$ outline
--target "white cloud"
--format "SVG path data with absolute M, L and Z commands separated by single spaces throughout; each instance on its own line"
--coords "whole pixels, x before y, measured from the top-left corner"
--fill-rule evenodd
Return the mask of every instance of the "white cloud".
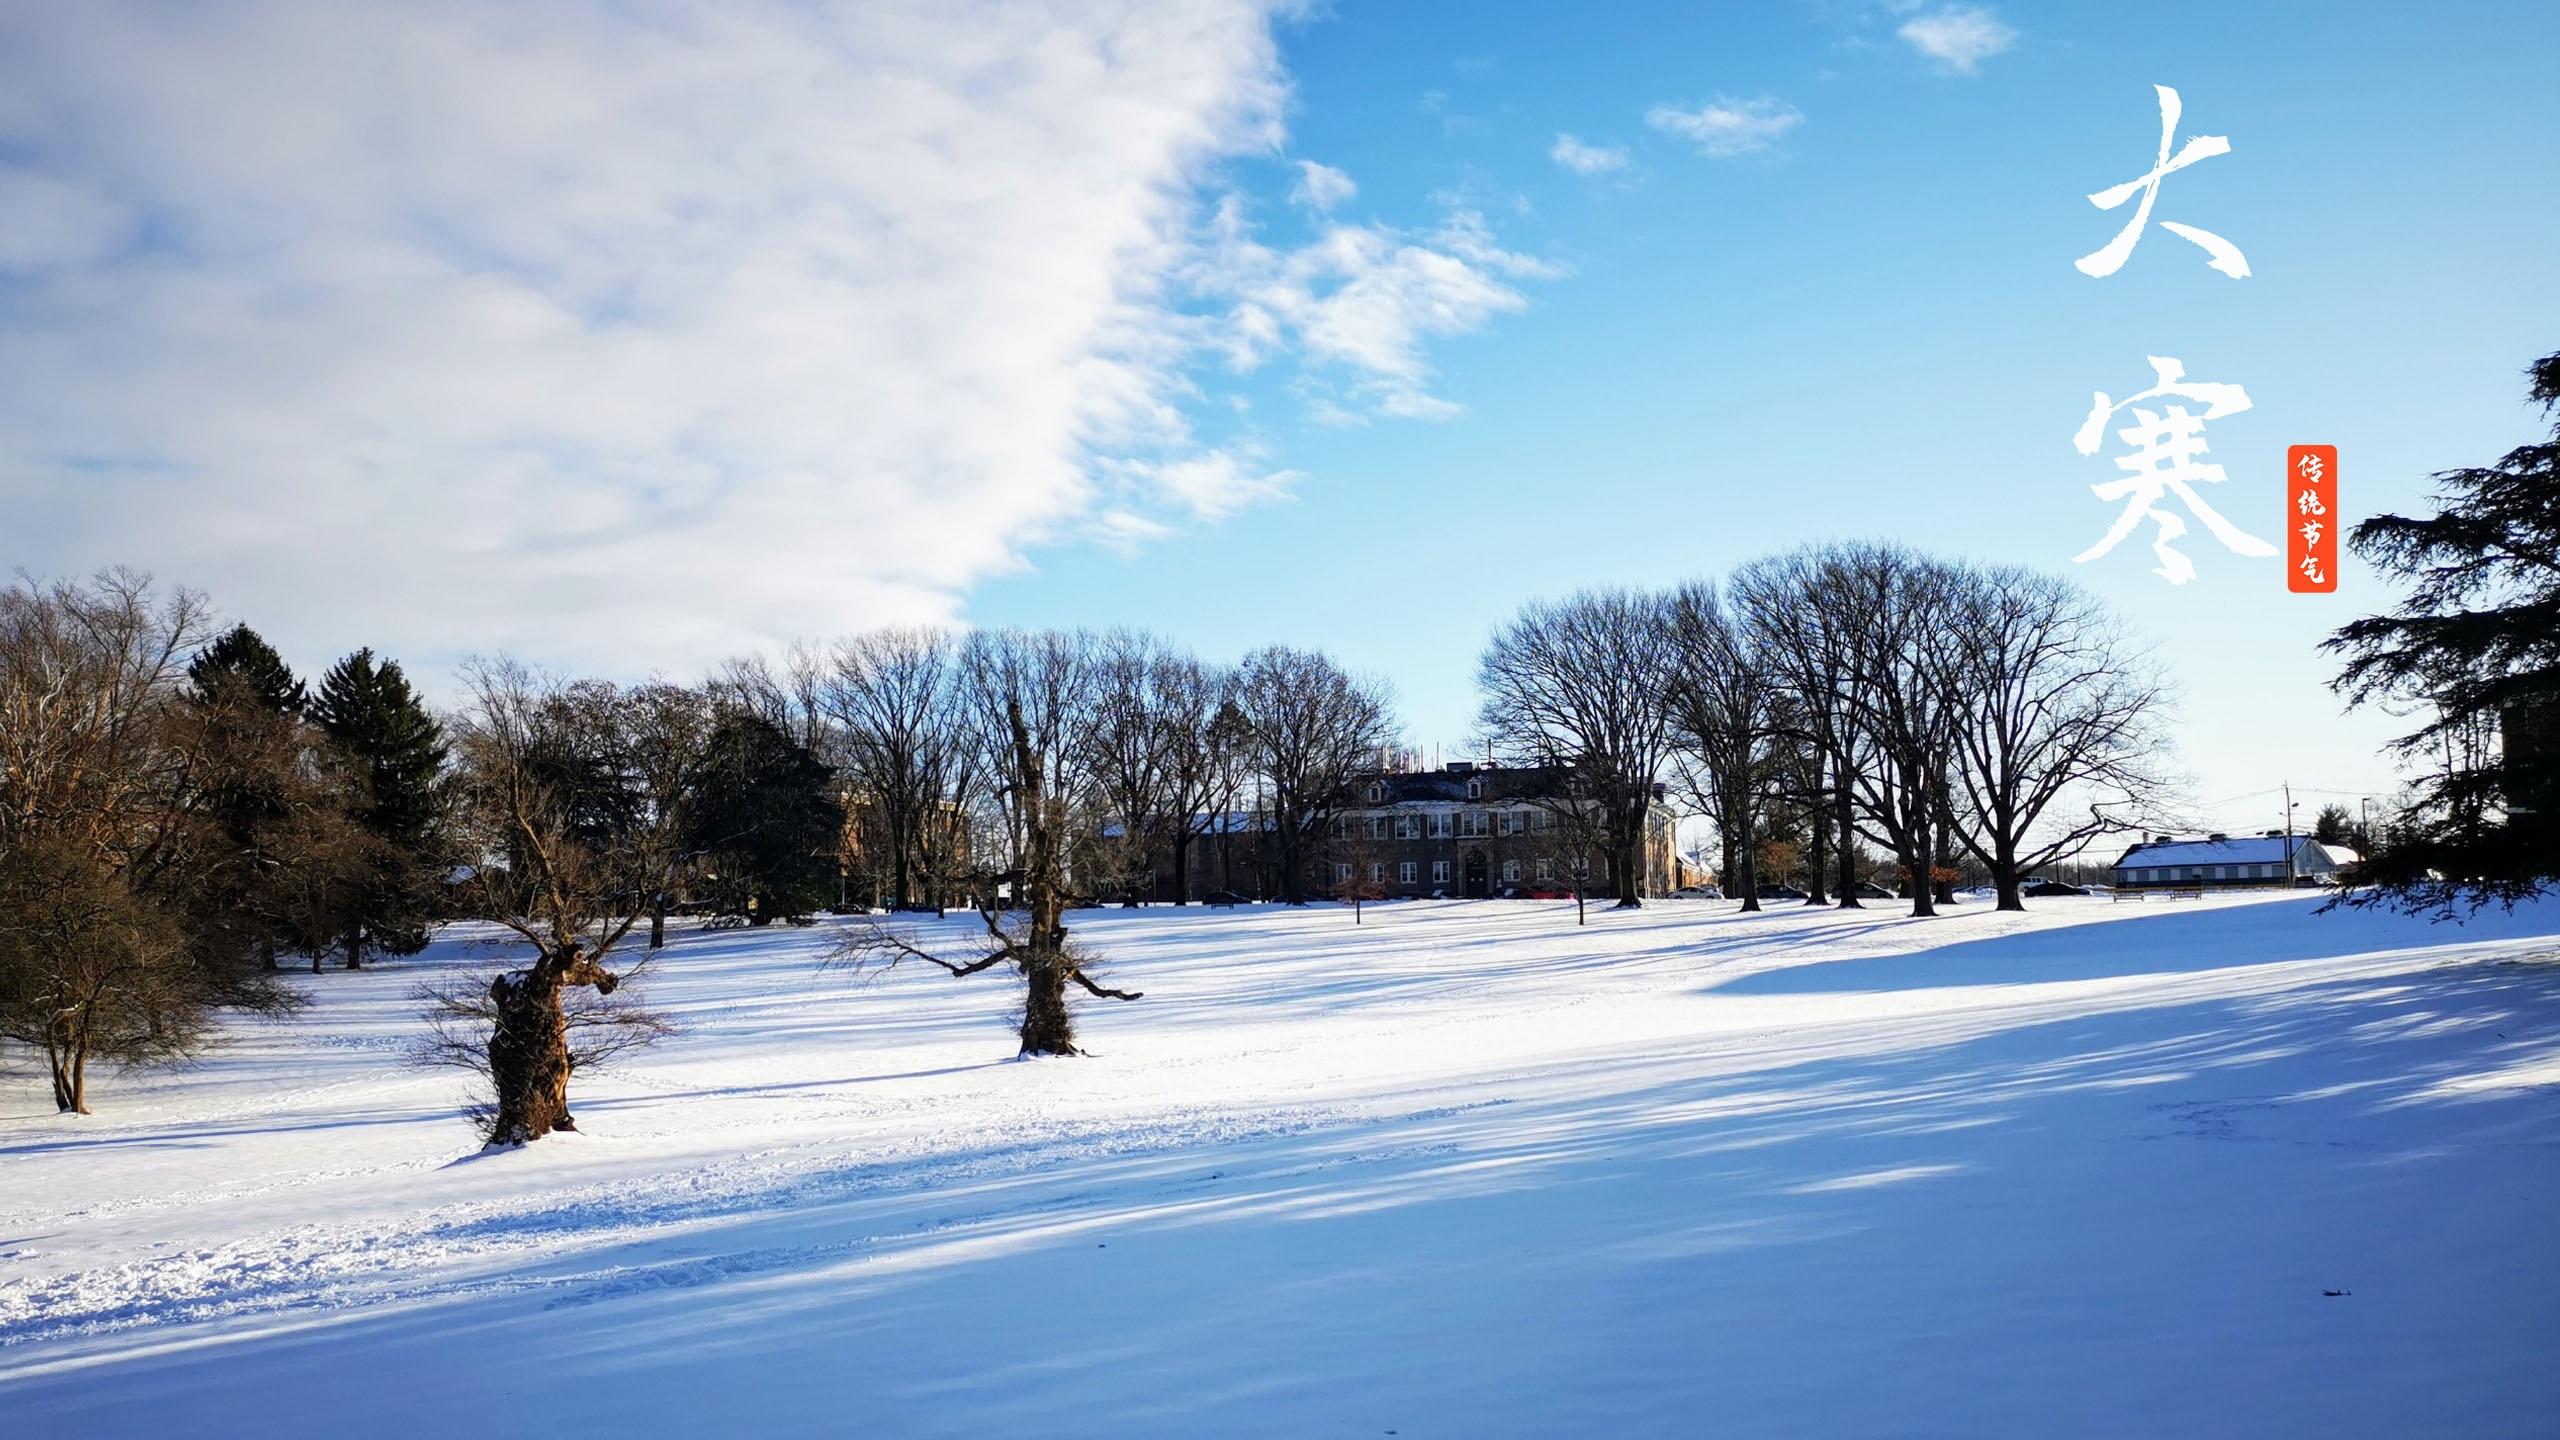
M 1706 156 L 1725 158 L 1766 151 L 1805 120 L 1804 114 L 1794 106 L 1771 96 L 1743 99 L 1720 96 L 1691 110 L 1667 104 L 1653 106 L 1645 117 L 1651 127 L 1694 143 Z
M 1108 468 L 1139 492 L 1149 494 L 1203 520 L 1220 519 L 1249 506 L 1286 497 L 1303 476 L 1290 470 L 1264 471 L 1257 467 L 1258 453 L 1239 454 L 1234 449 L 1219 449 L 1175 460 L 1163 461 L 1133 460 L 1111 462 Z
M 1425 348 L 1431 339 L 1473 333 L 1529 303 L 1514 282 L 1562 277 L 1563 267 L 1500 247 L 1478 213 L 1454 210 L 1437 229 L 1421 234 L 1381 225 L 1334 224 L 1305 246 L 1279 252 L 1257 239 L 1240 198 L 1231 196 L 1218 209 L 1188 279 L 1197 294 L 1229 302 L 1220 343 L 1237 370 L 1252 369 L 1273 351 L 1293 346 L 1310 373 L 1310 414 L 1321 423 L 1338 424 L 1367 412 L 1398 418 L 1444 419 L 1459 413 L 1459 407 L 1427 392 L 1432 375 Z M 1334 375 L 1345 380 L 1346 394 L 1331 394 L 1322 387 Z
M 2017 32 L 1997 19 L 1990 9 L 1976 6 L 1950 6 L 1914 17 L 1899 27 L 1897 34 L 1917 51 L 1933 60 L 1946 73 L 1975 74 L 1981 61 L 2014 49 Z
M 1138 540 L 1279 491 L 1288 478 L 1192 436 L 1184 374 L 1200 346 L 1295 343 L 1423 374 L 1418 336 L 1457 332 L 1517 300 L 1460 256 L 1436 308 L 1377 302 L 1392 319 L 1364 331 L 1357 299 L 1271 281 L 1293 304 L 1263 337 L 1221 335 L 1177 305 L 1176 274 L 1193 268 L 1198 185 L 1224 162 L 1277 148 L 1286 83 L 1258 0 L 1150 4 L 889 0 L 760 7 L 682 0 L 369 6 L 261 0 L 223 10 L 99 2 L 0 8 L 0 373 L 0 561 L 54 574 L 127 561 L 205 588 L 308 665 L 374 643 L 433 673 L 461 650 L 511 648 L 556 665 L 685 670 L 737 649 L 886 622 L 951 618 L 974 583 L 1020 565 L 1024 546 L 1075 533 Z M 1421 270 L 1390 247 L 1371 271 Z
M 1584 176 L 1592 176 L 1624 170 L 1630 161 L 1625 148 L 1590 144 L 1569 133 L 1559 133 L 1549 153 L 1555 163 Z
M 1300 177 L 1289 195 L 1293 202 L 1306 205 L 1318 211 L 1328 212 L 1354 195 L 1357 188 L 1347 173 L 1337 168 L 1312 161 L 1298 161 Z

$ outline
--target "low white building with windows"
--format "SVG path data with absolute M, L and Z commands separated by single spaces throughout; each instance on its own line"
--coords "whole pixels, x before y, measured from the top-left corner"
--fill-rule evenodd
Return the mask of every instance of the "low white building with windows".
M 2339 870 L 2358 859 L 2354 852 L 2301 836 L 2286 837 L 2281 831 L 2238 837 L 2218 833 L 2193 840 L 2160 835 L 2131 846 L 2113 866 L 2113 882 L 2119 889 L 2198 888 L 2231 888 L 2334 883 Z

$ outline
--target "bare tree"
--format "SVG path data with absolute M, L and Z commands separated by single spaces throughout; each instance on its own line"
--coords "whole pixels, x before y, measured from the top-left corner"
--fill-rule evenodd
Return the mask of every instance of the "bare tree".
M 922 627 L 874 631 L 850 637 L 835 646 L 821 702 L 842 730 L 846 768 L 862 803 L 874 809 L 882 828 L 893 908 L 908 909 L 918 903 L 917 870 L 938 837 L 927 834 L 946 802 L 955 753 L 967 744 L 954 701 L 954 642 L 947 633 Z
M 462 1070 L 477 1077 L 481 1092 L 466 1109 L 466 1116 L 487 1133 L 498 1120 L 497 1077 L 491 1044 L 507 1021 L 501 997 L 508 993 L 509 977 L 502 971 L 485 971 L 419 985 L 412 994 L 426 1020 L 426 1033 L 410 1053 L 416 1063 Z M 561 1027 L 568 1076 L 594 1073 L 622 1054 L 676 1033 L 669 1021 L 640 1005 L 634 985 L 626 984 L 609 991 L 594 987 L 570 988 L 561 993 Z
M 793 644 L 778 664 L 759 653 L 726 661 L 702 687 L 713 703 L 743 708 L 774 726 L 815 756 L 833 756 L 836 747 L 827 700 L 833 667 L 830 658 L 803 644 Z
M 1958 589 L 1951 567 L 1898 546 L 1841 546 L 1826 559 L 1827 597 L 1842 610 L 1853 640 L 1852 668 L 1861 680 L 1851 691 L 1860 729 L 1873 740 L 1869 764 L 1850 773 L 1866 815 L 1901 864 L 1916 918 L 1935 915 L 1942 824 L 1949 818 L 1945 788 L 1955 736 L 1964 721 L 1962 697 L 1936 682 L 1943 648 L 1972 641 L 1960 633 L 1953 601 Z
M 1828 781 L 1815 787 L 1833 805 L 1832 829 L 1837 838 L 1836 903 L 1841 908 L 1860 908 L 1855 838 L 1856 776 L 1864 769 L 1873 744 L 1860 723 L 1870 679 L 1857 668 L 1857 639 L 1843 591 L 1846 577 L 1823 550 L 1805 549 L 1748 563 L 1734 574 L 1726 593 L 1737 622 L 1749 631 L 1751 648 L 1766 668 L 1785 712 L 1830 773 Z
M 1248 655 L 1239 670 L 1236 699 L 1254 768 L 1270 788 L 1269 835 L 1279 846 L 1281 898 L 1291 904 L 1305 904 L 1310 853 L 1319 847 L 1351 777 L 1372 766 L 1393 738 L 1394 727 L 1383 683 L 1352 676 L 1325 654 L 1274 646 Z
M 1759 911 L 1757 856 L 1770 739 L 1774 731 L 1773 688 L 1759 656 L 1752 652 L 1747 632 L 1732 622 L 1711 583 L 1694 581 L 1674 592 L 1671 602 L 1679 659 L 1667 691 L 1671 728 L 1684 759 L 1689 788 L 1716 822 L 1723 844 L 1728 893 L 1738 898 L 1745 913 Z
M 193 1054 L 210 1038 L 213 1013 L 224 1005 L 281 1012 L 298 1001 L 269 977 L 250 935 L 198 902 L 240 890 L 220 874 L 251 852 L 218 823 L 219 804 L 238 776 L 206 752 L 207 727 L 190 724 L 180 699 L 185 656 L 210 634 L 204 603 L 187 591 L 156 601 L 144 577 L 113 571 L 85 584 L 23 581 L 0 593 L 0 1034 L 43 1051 L 58 1109 L 88 1113 L 88 1061 L 101 1057 L 139 1064 Z
M 1188 655 L 1161 655 L 1152 673 L 1153 710 L 1163 756 L 1160 773 L 1164 791 L 1161 809 L 1170 817 L 1167 838 L 1176 906 L 1189 903 L 1191 853 L 1200 836 L 1203 817 L 1229 782 L 1235 738 L 1229 717 L 1233 677 Z
M 1005 630 L 973 633 L 957 655 L 961 692 L 990 776 L 1005 867 L 981 883 L 979 901 L 985 943 L 976 958 L 960 962 L 938 954 L 904 930 L 884 925 L 860 925 L 839 944 L 831 963 L 862 970 L 916 958 L 960 977 L 1008 964 L 1023 978 L 1026 996 L 1019 1032 L 1022 1055 L 1078 1055 L 1067 987 L 1074 985 L 1101 999 L 1136 1000 L 1142 993 L 1105 987 L 1095 979 L 1099 958 L 1070 942 L 1064 916 L 1069 897 L 1069 854 L 1080 824 L 1091 818 L 1095 785 L 1087 765 L 1096 708 L 1096 644 L 1090 636 Z
M 485 1051 L 494 1099 L 486 1114 L 486 1136 L 492 1144 L 521 1144 L 574 1125 L 566 1093 L 572 1069 L 564 991 L 589 987 L 609 997 L 625 978 L 606 968 L 604 960 L 654 908 L 677 863 L 676 815 L 650 808 L 630 760 L 637 710 L 623 694 L 601 682 L 566 684 L 538 676 L 515 661 L 473 661 L 463 670 L 470 701 L 460 724 L 461 798 L 466 825 L 485 860 L 458 896 L 467 912 L 505 926 L 535 948 L 533 964 L 495 976 L 487 990 L 491 1028 Z
M 699 781 L 714 725 L 711 703 L 702 692 L 662 681 L 631 688 L 625 695 L 632 775 L 651 821 L 673 836 L 684 832 L 684 813 Z M 691 857 L 678 856 L 667 880 L 650 898 L 648 950 L 665 948 L 665 916 L 676 873 Z
M 1542 864 L 1552 871 L 1560 871 L 1576 902 L 1576 926 L 1586 925 L 1594 858 L 1608 856 L 1612 842 L 1609 812 L 1601 797 L 1611 782 L 1605 774 L 1577 767 L 1562 767 L 1548 775 L 1545 783 L 1523 795 L 1530 805 L 1526 834 L 1497 840 L 1494 847 L 1506 860 L 1524 855 L 1534 867 Z M 1532 881 L 1550 878 L 1532 873 Z
M 1666 691 L 1678 669 L 1679 654 L 1668 602 L 1660 595 L 1615 589 L 1584 592 L 1561 602 L 1533 601 L 1494 638 L 1480 660 L 1481 726 L 1496 749 L 1519 764 L 1564 766 L 1581 773 L 1582 802 L 1599 807 L 1617 904 L 1621 909 L 1641 904 L 1646 819 L 1671 750 Z
M 2119 623 L 2092 596 L 2066 580 L 2005 566 L 1987 571 L 1951 572 L 1954 629 L 1963 641 L 1934 649 L 1933 671 L 1957 720 L 1948 785 L 1971 824 L 1955 827 L 1955 840 L 1989 869 L 2001 910 L 2021 910 L 2020 883 L 2038 867 L 2078 853 L 2100 834 L 2137 828 L 2162 800 L 2166 784 L 2160 723 L 2168 698 L 2158 667 L 2121 637 Z
M 1188 815 L 1176 813 L 1169 773 L 1180 736 L 1165 720 L 1160 684 L 1171 657 L 1154 637 L 1122 629 L 1097 638 L 1093 658 L 1093 713 L 1085 729 L 1088 763 L 1107 822 L 1100 832 L 1107 881 L 1129 907 L 1152 898 L 1155 854 L 1188 828 Z
M 1335 868 L 1333 879 L 1327 888 L 1328 898 L 1351 906 L 1355 925 L 1363 924 L 1365 904 L 1385 898 L 1389 892 L 1385 878 L 1387 847 L 1381 843 L 1378 833 L 1384 817 L 1362 817 L 1334 822 L 1335 832 L 1326 852 Z

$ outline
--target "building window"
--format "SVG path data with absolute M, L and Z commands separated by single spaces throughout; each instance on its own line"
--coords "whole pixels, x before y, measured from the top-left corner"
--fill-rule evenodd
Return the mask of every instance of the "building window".
M 1337 862 L 1334 866 L 1334 878 L 1337 883 L 1347 883 L 1352 877 L 1352 867 L 1347 863 Z
M 1372 804 L 1382 803 L 1385 797 L 1385 790 L 1383 785 L 1379 783 L 1373 783 L 1367 787 L 1366 794 L 1367 801 Z
M 1416 862 L 1406 861 L 1399 864 L 1399 882 L 1406 885 L 1411 885 L 1417 882 L 1418 867 Z
M 1513 810 L 1502 811 L 1502 824 L 1501 833 L 1506 836 L 1518 835 L 1526 829 L 1526 812 Z
M 1504 861 L 1502 878 L 1507 883 L 1516 883 L 1520 877 L 1520 864 L 1516 859 Z
M 1459 835 L 1463 838 L 1482 838 L 1490 835 L 1490 814 L 1483 811 L 1465 811 L 1459 816 Z
M 1533 809 L 1529 814 L 1529 827 L 1534 832 L 1544 832 L 1553 829 L 1555 817 L 1545 809 Z
M 1467 798 L 1471 800 L 1482 798 L 1483 788 L 1483 783 L 1481 779 L 1471 778 L 1467 783 L 1466 792 Z
M 1428 833 L 1430 838 L 1439 839 L 1449 838 L 1453 831 L 1453 816 L 1447 812 L 1433 813 L 1428 818 Z
M 1389 834 L 1389 819 L 1384 816 L 1370 817 L 1368 824 L 1369 834 L 1372 839 L 1386 839 Z
M 1451 878 L 1451 862 L 1445 860 L 1433 861 L 1432 868 L 1432 879 L 1435 884 L 1447 884 Z
M 1371 862 L 1368 867 L 1368 880 L 1373 883 L 1383 882 L 1384 872 L 1384 866 L 1382 862 Z
M 1419 818 L 1414 816 L 1406 815 L 1396 817 L 1394 826 L 1395 838 L 1402 840 L 1409 840 L 1417 838 L 1419 833 Z
M 1541 881 L 1546 881 L 1552 878 L 1552 864 L 1550 860 L 1542 858 L 1535 862 L 1535 877 Z

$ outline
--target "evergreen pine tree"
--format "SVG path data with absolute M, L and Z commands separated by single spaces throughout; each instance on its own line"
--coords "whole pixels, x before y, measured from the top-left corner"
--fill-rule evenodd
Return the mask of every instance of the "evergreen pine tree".
M 2368 616 L 2342 627 L 2324 646 L 2348 661 L 2335 686 L 2353 701 L 2417 701 L 2429 722 L 2396 742 L 2397 750 L 2429 768 L 2416 787 L 2418 803 L 2372 838 L 2374 852 L 2353 874 L 2365 886 L 2351 901 L 2448 912 L 2490 901 L 2511 904 L 2560 881 L 2560 426 L 2548 440 L 2516 448 L 2493 465 L 2440 472 L 2437 515 L 2378 515 L 2355 526 L 2351 542 L 2362 557 L 2412 586 L 2398 613 Z M 2560 406 L 2560 353 L 2531 365 L 2529 396 L 2549 415 Z
M 796 919 L 817 912 L 831 897 L 834 854 L 842 812 L 832 790 L 832 773 L 808 749 L 765 718 L 734 708 L 722 716 L 709 739 L 687 815 L 686 849 L 704 855 L 718 877 L 713 893 L 725 913 L 747 916 L 760 926 L 778 917 Z
M 188 721 L 194 771 L 203 784 L 197 806 L 211 823 L 215 846 L 198 878 L 199 923 L 230 945 L 254 951 L 273 969 L 278 948 L 304 948 L 275 905 L 286 860 L 278 838 L 291 819 L 294 770 L 302 739 L 301 713 L 309 701 L 304 686 L 269 643 L 242 623 L 209 643 L 189 664 Z
M 204 648 L 189 665 L 188 675 L 198 698 L 208 700 L 237 696 L 277 715 L 298 715 L 308 707 L 306 688 L 272 647 L 249 626 L 240 623 Z
M 412 954 L 426 944 L 440 873 L 435 862 L 443 802 L 442 774 L 448 750 L 443 732 L 394 661 L 377 662 L 368 648 L 340 660 L 323 678 L 310 713 L 352 768 L 356 800 L 352 818 L 380 843 L 371 876 L 347 920 L 344 940 L 349 968 L 358 968 L 368 947 L 396 954 Z

